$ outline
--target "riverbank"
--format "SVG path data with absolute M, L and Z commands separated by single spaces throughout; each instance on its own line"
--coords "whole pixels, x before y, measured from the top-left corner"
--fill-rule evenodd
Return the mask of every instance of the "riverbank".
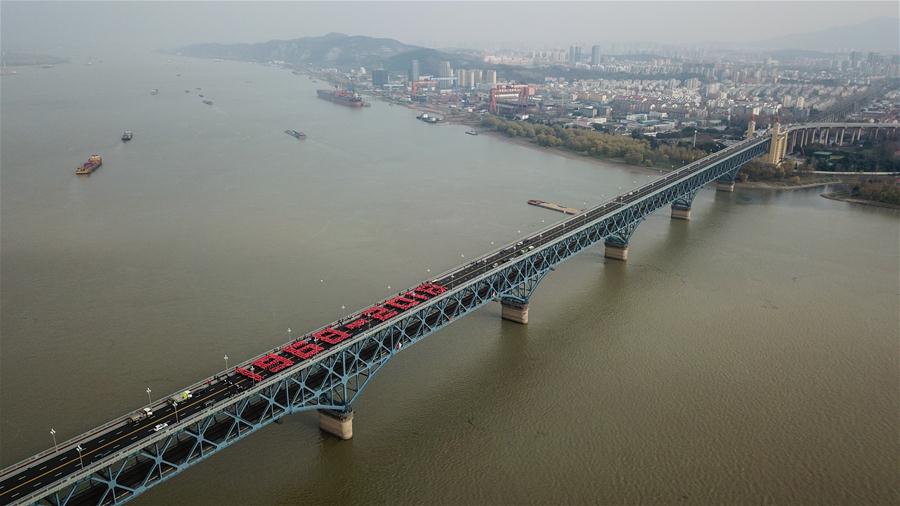
M 479 133 L 483 135 L 488 135 L 506 142 L 517 145 L 552 153 L 569 159 L 588 160 L 600 163 L 612 163 L 625 166 L 634 169 L 640 169 L 647 172 L 660 173 L 669 172 L 676 169 L 654 166 L 635 165 L 627 163 L 624 159 L 608 158 L 601 158 L 559 147 L 546 147 L 538 145 L 527 138 L 517 137 L 510 137 L 498 131 L 486 130 Z M 769 190 L 796 190 L 823 187 L 844 182 L 840 178 L 807 176 L 801 176 L 801 183 L 793 184 L 788 181 L 775 180 L 769 181 L 750 181 L 744 182 L 736 181 L 736 187 Z M 470 123 L 458 122 L 462 124 L 469 124 L 477 126 L 478 121 Z
M 736 181 L 736 186 L 744 188 L 775 190 L 796 190 L 820 187 L 825 187 L 831 185 L 842 183 L 841 179 L 830 179 L 823 181 L 802 182 L 798 184 L 793 184 L 783 181 L 750 181 L 744 182 Z
M 499 132 L 491 130 L 478 131 L 480 135 L 487 135 L 501 140 L 505 142 L 538 150 L 544 152 L 549 152 L 555 155 L 564 157 L 568 159 L 583 161 L 589 161 L 593 163 L 610 163 L 627 167 L 633 169 L 638 169 L 646 172 L 659 173 L 672 171 L 672 169 L 629 164 L 624 159 L 618 158 L 601 158 L 557 147 L 549 147 L 541 146 L 531 141 L 527 138 L 519 137 L 510 137 Z M 471 123 L 471 125 L 477 127 L 478 122 Z M 458 124 L 463 124 L 470 125 L 470 124 L 461 122 Z
M 852 197 L 845 191 L 839 191 L 835 192 L 831 192 L 823 193 L 819 196 L 832 200 L 845 202 L 853 204 L 863 205 L 877 207 L 900 210 L 900 205 L 886 203 Z

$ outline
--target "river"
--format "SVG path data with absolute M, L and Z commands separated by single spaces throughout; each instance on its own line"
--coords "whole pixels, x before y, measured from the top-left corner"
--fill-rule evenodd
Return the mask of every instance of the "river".
M 601 247 L 578 255 L 544 280 L 531 301 L 529 326 L 501 321 L 496 303 L 409 348 L 386 367 L 355 404 L 354 439 L 345 443 L 319 433 L 313 412 L 288 417 L 144 494 L 135 504 L 444 503 L 886 504 L 900 501 L 898 310 L 900 306 L 898 212 L 822 199 L 819 189 L 779 192 L 743 189 L 731 194 L 706 189 L 696 197 L 691 222 L 671 221 L 665 209 L 649 217 L 633 236 L 628 264 L 603 260 Z M 463 125 L 423 125 L 410 109 L 379 103 L 359 111 L 317 99 L 310 79 L 261 65 L 151 55 L 135 60 L 76 62 L 2 77 L 0 311 L 0 466 L 8 465 L 50 446 L 50 426 L 61 441 L 147 403 L 146 387 L 158 398 L 223 368 L 225 352 L 234 364 L 308 330 L 564 216 L 525 204 L 531 197 L 583 208 L 656 176 L 653 171 L 559 155 L 465 132 Z M 103 154 L 104 165 L 87 179 L 72 173 L 93 152 Z M 288 127 L 308 133 L 303 142 L 282 133 Z M 118 139 L 125 128 L 135 132 L 127 145 Z

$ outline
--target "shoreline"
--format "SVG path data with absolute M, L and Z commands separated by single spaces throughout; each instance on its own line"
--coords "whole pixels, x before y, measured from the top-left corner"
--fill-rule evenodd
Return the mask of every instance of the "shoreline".
M 633 169 L 656 173 L 669 172 L 676 169 L 671 169 L 649 166 L 632 165 L 621 159 L 609 158 L 598 158 L 555 147 L 545 147 L 537 145 L 526 138 L 510 137 L 493 130 L 480 131 L 479 135 L 488 135 L 508 143 L 548 152 L 574 160 L 587 160 L 593 162 L 600 162 L 613 164 Z M 750 189 L 773 190 L 797 190 L 823 187 L 843 183 L 839 178 L 835 180 L 808 182 L 795 185 L 764 181 L 751 181 L 745 182 L 735 181 L 736 187 Z M 470 125 L 470 123 L 459 122 L 457 123 Z
M 587 161 L 595 163 L 607 163 L 648 172 L 660 173 L 661 172 L 668 172 L 674 169 L 667 169 L 650 166 L 635 165 L 629 164 L 622 159 L 610 158 L 598 158 L 587 155 L 580 154 L 576 152 L 556 147 L 545 147 L 529 141 L 527 138 L 515 137 L 510 137 L 498 132 L 491 130 L 479 131 L 479 135 L 487 135 L 512 144 L 551 153 L 555 155 L 574 160 Z M 468 126 L 469 124 L 460 122 L 459 124 L 464 124 Z
M 827 181 L 807 183 L 803 183 L 795 185 L 784 185 L 774 184 L 770 182 L 762 181 L 752 181 L 744 182 L 736 181 L 735 184 L 737 187 L 757 189 L 774 190 L 796 190 L 823 187 L 843 183 L 839 180 L 835 180 L 831 181 Z
M 831 200 L 844 202 L 852 204 L 884 208 L 896 210 L 900 210 L 900 205 L 886 203 L 851 197 L 846 195 L 842 195 L 843 192 L 829 192 L 820 194 L 821 197 Z

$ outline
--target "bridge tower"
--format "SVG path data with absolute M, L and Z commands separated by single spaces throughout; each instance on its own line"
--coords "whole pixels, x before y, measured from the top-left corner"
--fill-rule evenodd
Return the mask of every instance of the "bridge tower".
M 751 116 L 747 129 L 745 133 L 745 139 L 751 139 L 755 134 L 755 129 L 756 125 L 755 120 L 755 111 Z
M 787 150 L 787 142 L 788 132 L 786 128 L 782 128 L 780 124 L 776 122 L 773 128 L 770 149 L 766 159 L 767 162 L 773 165 L 778 165 L 784 160 Z

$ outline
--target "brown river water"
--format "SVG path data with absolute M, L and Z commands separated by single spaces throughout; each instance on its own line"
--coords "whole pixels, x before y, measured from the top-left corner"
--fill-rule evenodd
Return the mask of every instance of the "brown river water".
M 532 299 L 527 327 L 499 320 L 500 306 L 491 305 L 407 349 L 382 370 L 355 406 L 354 439 L 345 443 L 319 433 L 315 413 L 296 414 L 240 442 L 140 497 L 134 504 L 438 503 L 443 504 L 897 504 L 900 500 L 900 412 L 898 336 L 900 230 L 897 211 L 862 207 L 820 198 L 821 189 L 779 192 L 740 189 L 732 194 L 704 190 L 696 197 L 692 222 L 671 221 L 665 209 L 651 216 L 636 230 L 627 264 L 604 260 L 599 246 L 572 259 L 546 278 Z M 158 398 L 221 369 L 225 352 L 234 363 L 287 341 L 287 329 L 307 331 L 449 267 L 565 216 L 525 204 L 532 197 L 581 208 L 656 177 L 654 171 L 569 157 L 464 133 L 464 126 L 422 124 L 411 110 L 382 103 L 357 111 L 315 98 L 316 84 L 279 68 L 151 55 L 141 60 L 24 69 L 2 79 L 0 276 L 0 465 L 6 466 L 50 446 L 49 428 L 54 426 L 61 441 L 144 404 L 148 385 Z M 96 151 L 105 165 L 87 179 L 72 171 Z M 305 142 L 283 134 L 289 128 L 307 132 Z M 128 145 L 118 139 L 125 128 L 135 132 Z

